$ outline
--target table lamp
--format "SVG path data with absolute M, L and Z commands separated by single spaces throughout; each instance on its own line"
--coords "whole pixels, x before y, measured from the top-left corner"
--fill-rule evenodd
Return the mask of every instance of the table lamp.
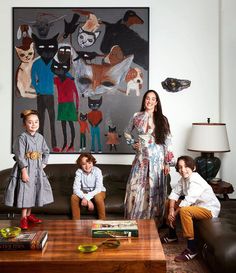
M 214 156 L 214 153 L 229 152 L 230 150 L 226 128 L 226 124 L 222 123 L 210 123 L 210 118 L 208 118 L 208 123 L 192 123 L 191 133 L 188 146 L 188 151 L 201 152 L 201 156 L 200 156 L 195 159 L 196 165 L 196 170 L 203 178 L 209 182 L 214 178 L 218 172 L 220 168 L 221 162 L 219 158 Z

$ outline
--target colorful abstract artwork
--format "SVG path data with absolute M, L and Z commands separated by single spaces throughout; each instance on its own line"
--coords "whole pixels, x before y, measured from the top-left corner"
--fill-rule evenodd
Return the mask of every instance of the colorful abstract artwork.
M 133 153 L 132 149 L 125 142 L 123 132 L 134 112 L 139 112 L 143 93 L 148 89 L 149 50 L 149 8 L 73 8 L 22 8 L 13 8 L 13 85 L 12 96 L 12 141 L 23 130 L 20 114 L 24 109 L 34 109 L 39 112 L 40 124 L 39 132 L 43 134 L 52 153 L 74 153 L 87 152 L 108 154 L 113 153 Z

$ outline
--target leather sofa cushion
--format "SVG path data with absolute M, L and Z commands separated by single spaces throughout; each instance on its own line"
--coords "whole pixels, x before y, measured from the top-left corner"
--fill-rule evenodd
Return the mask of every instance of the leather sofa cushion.
M 221 212 L 219 218 L 215 218 L 207 220 L 197 221 L 196 224 L 196 230 L 201 242 L 203 243 L 203 255 L 213 271 L 217 273 L 225 272 L 230 273 L 236 273 L 236 220 L 235 216 L 236 210 L 236 200 L 234 201 L 222 201 L 221 204 L 222 205 Z

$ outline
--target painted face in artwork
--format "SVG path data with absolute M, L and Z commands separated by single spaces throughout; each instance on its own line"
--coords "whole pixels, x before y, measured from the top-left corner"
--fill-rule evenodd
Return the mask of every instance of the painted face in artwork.
M 69 46 L 65 45 L 64 46 L 60 46 L 58 50 L 57 56 L 59 61 L 60 62 L 64 63 L 70 61 L 71 55 L 71 47 L 68 45 Z
M 109 132 L 111 132 L 115 133 L 116 131 L 116 127 L 115 126 L 113 127 L 109 126 Z
M 45 63 L 46 64 L 48 64 L 53 58 L 57 52 L 58 48 L 58 45 L 57 38 L 59 34 L 59 33 L 50 39 L 42 39 L 38 38 L 35 34 L 32 34 L 32 37 L 34 41 L 37 53 L 39 54 Z
M 100 31 L 93 32 L 89 32 L 84 30 L 81 28 L 79 28 L 78 38 L 77 39 L 78 43 L 81 48 L 90 47 L 95 44 L 96 41 L 100 34 Z
M 75 81 L 77 88 L 82 96 L 90 97 L 88 96 L 99 95 L 110 91 L 113 89 L 117 88 L 120 83 L 124 79 L 131 64 L 133 59 L 133 54 L 122 61 L 118 63 L 113 65 L 109 64 L 87 64 L 83 59 L 76 60 L 74 63 L 73 62 L 76 74 L 75 77 Z
M 102 104 L 102 97 L 99 98 L 101 99 L 93 99 L 89 97 L 88 100 L 88 107 L 92 110 L 98 110 Z
M 87 119 L 87 114 L 80 113 L 79 118 L 81 121 L 86 121 Z
M 34 57 L 34 50 L 33 43 L 31 43 L 30 47 L 28 49 L 24 49 L 21 47 L 15 47 L 16 52 L 18 57 L 22 63 L 28 63 L 32 61 Z
M 66 76 L 66 74 L 70 69 L 70 61 L 64 62 L 65 63 L 61 62 L 57 62 L 54 58 L 51 65 L 51 69 L 53 73 L 59 77 L 62 81 L 65 80 Z

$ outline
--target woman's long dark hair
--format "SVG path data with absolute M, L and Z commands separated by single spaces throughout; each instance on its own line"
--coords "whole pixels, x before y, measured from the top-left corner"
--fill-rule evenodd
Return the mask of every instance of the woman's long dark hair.
M 163 115 L 162 110 L 161 102 L 159 96 L 156 91 L 152 90 L 147 90 L 143 97 L 140 111 L 145 111 L 145 100 L 147 95 L 152 92 L 153 93 L 155 94 L 157 103 L 155 110 L 153 114 L 153 120 L 155 127 L 155 142 L 158 144 L 164 144 L 168 134 L 170 134 L 170 129 L 168 119 Z

